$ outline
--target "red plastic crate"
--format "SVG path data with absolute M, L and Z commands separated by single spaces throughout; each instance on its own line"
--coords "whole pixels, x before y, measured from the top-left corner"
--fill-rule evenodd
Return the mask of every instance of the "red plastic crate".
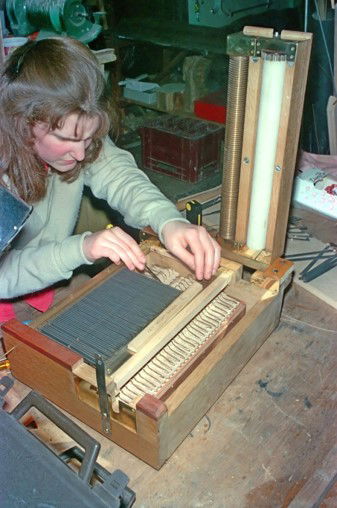
M 225 123 L 226 119 L 226 106 L 225 108 L 226 101 L 225 90 L 219 90 L 221 91 L 214 92 L 206 96 L 199 99 L 194 102 L 194 111 L 195 115 L 201 118 L 212 121 L 221 123 Z
M 224 135 L 224 128 L 220 125 L 196 119 L 172 115 L 165 115 L 143 125 L 140 129 L 142 144 L 142 164 L 143 168 L 167 174 L 175 178 L 193 183 L 197 182 L 205 176 L 220 170 L 220 153 L 221 145 Z

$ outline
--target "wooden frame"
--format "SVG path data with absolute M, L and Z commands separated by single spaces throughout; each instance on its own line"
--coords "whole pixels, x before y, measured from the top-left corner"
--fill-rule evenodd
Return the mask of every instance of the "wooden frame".
M 290 31 L 284 30 L 276 41 L 288 45 L 294 56 L 290 54 L 287 63 L 282 100 L 281 115 L 275 159 L 272 190 L 265 249 L 261 251 L 253 251 L 246 246 L 251 194 L 259 105 L 259 95 L 262 73 L 262 62 L 258 51 L 252 55 L 248 52 L 249 61 L 243 138 L 238 201 L 236 231 L 234 241 L 230 242 L 222 239 L 219 234 L 218 239 L 223 247 L 223 255 L 255 269 L 268 266 L 270 262 L 283 254 L 287 227 L 292 188 L 298 145 L 307 76 L 310 56 L 312 35 L 308 33 Z M 256 27 L 245 27 L 243 34 L 248 37 L 255 45 L 273 44 L 273 31 Z
M 122 407 L 111 415 L 111 436 L 103 431 L 98 399 L 95 369 L 85 364 L 81 356 L 56 343 L 41 333 L 39 328 L 73 301 L 86 294 L 113 274 L 116 268 L 109 267 L 97 275 L 75 293 L 28 326 L 14 320 L 3 325 L 4 340 L 13 375 L 22 382 L 35 389 L 62 408 L 154 467 L 159 469 L 167 459 L 217 399 L 277 325 L 282 303 L 283 293 L 291 278 L 292 266 L 289 261 L 279 260 L 265 272 L 256 272 L 249 283 L 241 278 L 242 266 L 222 258 L 220 283 L 206 285 L 173 320 L 173 328 L 177 331 L 180 317 L 186 315 L 188 308 L 195 299 L 200 302 L 204 297 L 204 304 L 210 296 L 205 294 L 220 291 L 228 283 L 225 293 L 246 303 L 246 314 L 234 322 L 231 329 L 220 331 L 212 344 L 169 390 L 157 397 L 147 393 L 137 402 L 135 409 Z M 185 267 L 161 248 L 152 246 L 148 252 L 148 263 L 152 256 L 167 266 L 174 265 L 175 269 L 186 271 Z M 113 403 L 116 385 L 113 374 L 105 377 L 109 395 Z M 145 341 L 147 351 L 152 338 L 149 342 Z M 196 305 L 196 313 L 202 307 Z M 184 327 L 184 319 L 180 322 Z

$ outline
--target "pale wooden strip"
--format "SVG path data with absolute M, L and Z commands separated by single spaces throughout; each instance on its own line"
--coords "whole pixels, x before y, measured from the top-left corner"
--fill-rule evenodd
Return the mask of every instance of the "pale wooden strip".
M 201 292 L 203 288 L 202 284 L 195 282 L 183 292 L 158 316 L 147 326 L 132 340 L 128 343 L 128 349 L 131 354 L 134 354 L 141 350 L 153 337 L 159 333 L 163 327 L 167 323 L 177 315 L 197 294 Z
M 142 350 L 135 354 L 120 367 L 112 376 L 112 382 L 108 387 L 109 393 L 117 394 L 121 387 L 128 382 L 133 375 L 137 372 L 161 349 L 210 301 L 228 285 L 232 277 L 232 272 L 225 271 L 220 274 L 179 313 L 158 332 L 158 334 L 149 341 Z
M 89 383 L 93 386 L 97 387 L 96 375 L 96 371 L 94 367 L 91 366 L 84 362 L 82 358 L 82 362 L 78 363 L 72 370 L 73 374 L 79 378 Z M 109 381 L 108 377 L 105 381 Z
M 266 241 L 266 250 L 271 253 L 273 260 L 283 254 L 286 234 L 293 182 L 293 178 L 296 162 L 304 99 L 311 46 L 311 39 L 301 41 L 297 45 L 296 60 L 294 65 L 287 64 L 287 68 L 284 85 L 283 98 L 279 131 L 279 136 L 275 162 L 275 167 L 278 166 L 280 171 L 274 171 L 274 177 L 270 211 L 269 215 L 267 236 Z
M 237 218 L 235 236 L 235 241 L 242 245 L 246 245 L 246 240 L 249 220 L 250 200 L 253 176 L 256 138 L 257 134 L 258 117 L 263 66 L 262 59 L 250 58 L 248 70 L 248 78 L 246 98 L 246 104 L 242 151 L 242 156 L 240 172 L 240 181 L 237 210 Z
M 266 251 L 272 252 L 274 246 L 275 232 L 278 225 L 278 221 L 285 220 L 287 225 L 288 217 L 287 211 L 285 211 L 285 217 L 278 216 L 279 204 L 279 200 L 284 199 L 283 194 L 284 185 L 291 185 L 287 181 L 288 179 L 292 181 L 293 173 L 292 168 L 284 167 L 284 155 L 289 143 L 288 132 L 291 115 L 294 110 L 294 104 L 292 104 L 294 82 L 295 74 L 295 64 L 291 65 L 287 64 L 284 81 L 283 96 L 280 116 L 280 120 L 277 144 L 274 166 L 272 190 L 268 220 L 268 226 L 266 240 Z M 281 251 L 278 255 L 282 255 Z

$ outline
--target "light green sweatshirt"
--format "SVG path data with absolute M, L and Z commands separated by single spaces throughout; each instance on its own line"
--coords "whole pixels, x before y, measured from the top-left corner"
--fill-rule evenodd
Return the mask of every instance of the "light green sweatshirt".
M 131 154 L 118 148 L 107 138 L 104 143 L 100 156 L 95 162 L 87 166 L 75 182 L 69 183 L 63 182 L 58 174 L 50 171 L 46 196 L 34 205 L 32 214 L 9 251 L 0 258 L 0 299 L 9 299 L 43 289 L 61 280 L 71 278 L 74 269 L 83 264 L 91 264 L 82 251 L 83 241 L 88 232 L 78 235 L 72 235 L 77 221 L 84 185 L 89 186 L 96 197 L 105 199 L 112 208 L 118 210 L 124 217 L 125 222 L 131 226 L 138 228 L 150 226 L 160 235 L 163 227 L 168 221 L 177 220 L 185 221 L 174 205 L 151 183 L 147 177 L 137 166 Z

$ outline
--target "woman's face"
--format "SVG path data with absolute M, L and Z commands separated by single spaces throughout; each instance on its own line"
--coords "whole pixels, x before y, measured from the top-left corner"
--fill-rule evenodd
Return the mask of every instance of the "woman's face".
M 86 148 L 90 145 L 92 138 L 98 128 L 99 118 L 93 118 L 83 117 L 79 118 L 77 114 L 70 114 L 65 120 L 61 127 L 54 130 L 49 130 L 49 124 L 42 122 L 37 122 L 33 128 L 34 140 L 34 148 L 38 156 L 49 166 L 63 173 L 72 170 L 76 164 L 84 159 Z

